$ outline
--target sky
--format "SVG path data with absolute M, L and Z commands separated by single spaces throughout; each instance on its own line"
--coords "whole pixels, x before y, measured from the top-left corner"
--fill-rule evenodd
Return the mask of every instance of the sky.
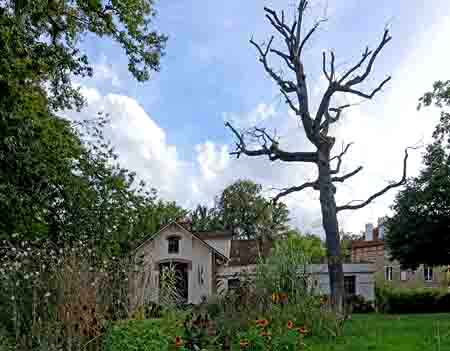
M 111 121 L 104 132 L 116 147 L 121 165 L 133 170 L 165 199 L 177 201 L 181 205 L 192 209 L 199 203 L 211 205 L 215 196 L 226 186 L 239 179 L 250 179 L 262 184 L 268 197 L 273 193 L 273 189 L 297 185 L 316 179 L 316 170 L 312 165 L 271 162 L 263 158 L 235 157 L 228 155 L 234 148 L 234 137 L 224 125 L 227 120 L 242 129 L 256 125 L 277 132 L 282 147 L 291 151 L 312 151 L 296 118 L 281 99 L 279 91 L 259 63 L 257 54 L 249 42 L 250 37 L 262 42 L 272 35 L 272 28 L 264 17 L 264 5 L 279 10 L 284 9 L 288 18 L 294 18 L 295 0 L 264 1 L 260 0 L 199 1 L 201 0 L 156 1 L 157 17 L 154 22 L 155 28 L 169 37 L 159 73 L 155 73 L 149 82 L 137 83 L 127 69 L 127 58 L 119 46 L 106 39 L 87 37 L 83 43 L 94 69 L 94 77 L 78 81 L 89 104 L 80 112 L 66 112 L 70 119 L 95 118 L 98 111 L 109 113 Z M 339 152 L 343 143 L 354 142 L 343 162 L 343 173 L 363 165 L 363 171 L 343 184 L 337 184 L 336 202 L 340 205 L 352 200 L 361 200 L 401 177 L 404 147 L 427 143 L 440 115 L 434 108 L 416 110 L 418 98 L 437 80 L 450 79 L 450 3 L 446 0 L 381 0 L 374 2 L 355 0 L 311 0 L 304 24 L 309 28 L 318 18 L 328 18 L 305 48 L 304 63 L 313 113 L 326 86 L 321 69 L 322 51 L 334 50 L 336 57 L 336 68 L 341 72 L 359 59 L 365 47 L 374 48 L 380 41 L 385 28 L 389 28 L 393 38 L 376 61 L 372 75 L 362 87 L 367 92 L 390 74 L 393 80 L 373 99 L 365 101 L 346 96 L 339 96 L 336 102 L 350 101 L 359 104 L 345 111 L 341 120 L 330 132 L 336 139 L 335 152 Z M 292 224 L 302 230 L 323 235 L 317 191 L 307 190 L 282 199 L 290 208 Z M 339 213 L 340 229 L 349 232 L 360 233 L 367 222 L 376 222 L 377 218 L 388 214 L 397 190 L 393 190 L 363 209 Z M 417 150 L 411 155 L 408 166 L 408 175 L 414 176 L 420 170 L 422 150 Z

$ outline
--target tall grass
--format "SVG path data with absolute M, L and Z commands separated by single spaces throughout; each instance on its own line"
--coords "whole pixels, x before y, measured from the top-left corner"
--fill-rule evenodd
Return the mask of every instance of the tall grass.
M 143 303 L 145 299 L 131 299 L 137 290 L 146 291 L 149 287 L 149 278 L 130 284 L 129 279 L 144 272 L 147 268 L 130 257 L 106 257 L 97 252 L 93 243 L 84 238 L 76 243 L 59 246 L 49 241 L 29 241 L 3 242 L 0 251 L 0 298 L 2 302 L 0 306 L 0 338 L 6 346 L 6 339 L 12 348 L 24 350 L 101 350 L 101 342 L 110 322 L 125 318 L 130 315 L 132 309 Z

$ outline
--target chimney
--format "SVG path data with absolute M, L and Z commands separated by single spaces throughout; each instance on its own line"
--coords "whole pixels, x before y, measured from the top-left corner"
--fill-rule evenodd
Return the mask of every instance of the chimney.
M 368 241 L 372 241 L 373 239 L 373 224 L 371 223 L 367 223 L 365 227 L 365 240 Z
M 384 240 L 385 232 L 385 227 L 384 223 L 385 221 L 385 217 L 382 217 L 378 218 L 379 238 L 380 240 Z

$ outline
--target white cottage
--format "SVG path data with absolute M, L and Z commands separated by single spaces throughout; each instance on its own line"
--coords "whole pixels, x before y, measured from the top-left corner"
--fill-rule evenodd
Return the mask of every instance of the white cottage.
M 139 277 L 135 275 L 132 279 L 135 284 L 133 291 L 133 297 L 155 302 L 159 301 L 159 274 L 164 267 L 170 264 L 175 267 L 178 277 L 178 291 L 188 304 L 197 304 L 217 292 L 217 287 L 228 289 L 239 285 L 239 275 L 244 272 L 251 272 L 255 267 L 258 255 L 258 246 L 256 240 L 234 240 L 229 232 L 192 232 L 187 224 L 172 222 L 147 239 L 139 246 L 134 251 L 135 256 L 144 262 L 144 270 Z M 346 289 L 348 293 L 362 295 L 368 300 L 374 300 L 374 270 L 371 264 L 344 264 Z M 327 265 L 312 265 L 308 268 L 314 276 L 315 283 L 320 293 L 326 294 L 330 292 Z M 262 255 L 268 255 L 271 249 L 266 245 L 262 250 Z M 142 281 L 148 281 L 148 284 L 141 284 Z M 138 286 L 141 286 L 143 291 L 139 291 Z

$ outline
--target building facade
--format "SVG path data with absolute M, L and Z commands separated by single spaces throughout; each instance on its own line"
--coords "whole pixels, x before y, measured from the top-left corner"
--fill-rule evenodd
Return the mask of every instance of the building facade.
M 239 286 L 242 274 L 252 273 L 255 269 L 258 257 L 270 255 L 271 245 L 261 245 L 255 240 L 233 240 L 230 233 L 222 232 L 193 232 L 188 225 L 173 222 L 150 237 L 137 247 L 133 253 L 137 264 L 130 278 L 132 302 L 137 305 L 139 300 L 143 302 L 159 302 L 162 297 L 160 284 L 162 271 L 169 265 L 175 269 L 177 276 L 177 290 L 185 303 L 198 304 L 215 294 L 221 289 L 230 289 Z M 348 294 L 362 295 L 368 300 L 374 300 L 374 268 L 372 264 L 344 264 L 346 288 Z M 329 294 L 330 290 L 327 264 L 307 266 L 318 292 L 322 294 Z
M 385 282 L 397 287 L 423 287 L 438 288 L 447 286 L 447 268 L 439 267 L 431 267 L 422 265 L 416 270 L 403 270 L 400 266 L 399 262 L 391 259 L 384 240 L 386 229 L 384 223 L 384 218 L 379 218 L 375 228 L 372 223 L 367 223 L 365 229 L 363 240 L 356 240 L 352 242 L 352 263 L 368 262 L 374 265 L 376 272 L 376 280 L 379 282 Z

